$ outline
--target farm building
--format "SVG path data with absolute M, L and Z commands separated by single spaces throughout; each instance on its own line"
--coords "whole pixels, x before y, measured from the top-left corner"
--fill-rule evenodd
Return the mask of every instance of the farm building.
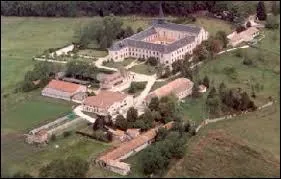
M 48 96 L 49 97 L 63 99 L 69 101 L 71 101 L 80 102 L 86 98 L 87 94 L 86 95 L 87 89 L 87 87 L 85 86 L 72 83 L 58 80 L 51 80 L 47 86 L 43 89 L 41 94 L 44 96 Z
M 199 92 L 201 93 L 205 93 L 207 91 L 207 87 L 204 85 L 199 85 Z
M 47 130 L 43 129 L 37 132 L 33 135 L 31 134 L 27 134 L 26 142 L 30 144 L 36 143 L 37 144 L 43 144 L 48 142 L 48 134 Z
M 181 99 L 191 94 L 192 92 L 193 84 L 194 86 L 193 82 L 186 78 L 179 78 L 159 88 L 152 92 L 145 98 L 145 102 L 148 103 L 149 103 L 152 98 L 155 97 L 161 98 L 162 97 L 172 94 L 172 93 L 176 95 L 178 99 Z
M 124 70 L 121 72 L 120 70 L 112 74 L 100 74 L 99 73 L 98 78 L 100 82 L 100 88 L 105 89 L 109 89 L 119 84 L 122 84 L 124 82 L 129 82 L 130 78 L 131 77 L 130 72 Z
M 121 110 L 125 110 L 132 106 L 133 106 L 133 97 L 132 95 L 128 95 L 120 92 L 102 91 L 95 96 L 91 96 L 86 98 L 83 102 L 83 111 L 95 113 L 99 115 L 111 115 L 111 116 L 116 114 Z
M 155 128 L 150 130 L 142 134 L 127 142 L 123 143 L 118 147 L 114 149 L 109 151 L 95 160 L 95 163 L 99 164 L 102 167 L 122 175 L 127 175 L 130 171 L 130 165 L 119 160 L 123 160 L 136 153 L 142 150 L 152 143 L 157 133 L 158 127 Z M 171 129 L 173 125 L 173 122 L 166 123 L 163 127 L 167 129 Z
M 122 61 L 126 58 L 130 57 L 137 58 L 145 58 L 154 57 L 158 59 L 159 63 L 166 65 L 170 65 L 174 62 L 183 58 L 186 53 L 192 54 L 194 48 L 208 38 L 208 33 L 203 27 L 199 27 L 192 24 L 187 25 L 177 24 L 165 22 L 164 17 L 163 11 L 161 5 L 160 6 L 159 19 L 153 21 L 152 25 L 147 29 L 115 43 L 108 49 L 109 53 L 109 59 L 112 59 L 114 61 Z
M 239 33 L 238 33 L 235 31 L 231 34 L 226 37 L 229 39 L 229 45 L 232 45 L 234 47 L 243 42 L 248 42 L 252 40 L 258 35 L 259 35 L 259 30 L 255 27 L 249 27 L 249 28 L 244 31 L 243 31 Z

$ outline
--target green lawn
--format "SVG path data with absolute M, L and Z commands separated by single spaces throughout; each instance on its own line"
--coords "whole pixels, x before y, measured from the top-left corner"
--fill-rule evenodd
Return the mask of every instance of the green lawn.
M 203 26 L 209 33 L 209 35 L 215 35 L 217 31 L 221 30 L 226 32 L 226 34 L 230 34 L 232 31 L 232 25 L 225 21 L 213 18 L 205 17 L 197 17 L 196 20 L 195 24 L 201 26 Z
M 60 137 L 56 141 L 52 142 L 47 146 L 43 148 L 39 149 L 35 149 L 35 146 L 25 146 L 29 144 L 23 144 L 22 141 L 19 141 L 23 147 L 23 150 L 29 150 L 34 152 L 29 153 L 29 157 L 26 157 L 20 161 L 11 164 L 10 160 L 16 160 L 23 151 L 19 152 L 15 151 L 13 156 L 8 155 L 8 156 L 5 155 L 4 159 L 10 159 L 8 163 L 4 163 L 8 168 L 8 173 L 10 174 L 19 171 L 24 171 L 36 176 L 38 175 L 38 170 L 43 166 L 56 159 L 62 159 L 66 158 L 70 156 L 76 156 L 81 158 L 85 160 L 89 160 L 91 155 L 91 157 L 97 156 L 101 152 L 107 149 L 111 145 L 105 143 L 83 137 L 76 134 L 72 134 L 72 135 L 66 138 Z M 100 174 L 94 176 L 98 176 L 102 177 L 109 172 L 103 172 L 101 168 L 95 167 L 91 169 L 96 171 Z M 55 148 L 55 144 L 59 146 L 59 148 Z
M 109 53 L 105 50 L 91 49 L 83 49 L 85 50 L 80 50 L 78 51 L 78 55 L 84 55 L 94 57 L 98 57 L 96 58 L 100 57 L 104 57 Z
M 110 61 L 106 63 L 105 62 L 105 66 L 113 68 L 125 67 L 130 64 L 137 59 L 131 58 L 128 58 L 124 59 L 124 60 L 120 62 L 116 62 Z
M 148 75 L 152 75 L 156 73 L 156 71 L 155 67 L 149 65 L 143 64 L 138 64 L 140 65 L 133 66 L 130 70 L 134 72 Z
M 73 103 L 67 101 L 40 96 L 39 95 L 37 90 L 32 97 L 18 103 L 13 106 L 2 114 L 1 126 L 1 131 L 5 130 L 12 131 L 12 130 L 19 131 L 30 129 L 34 126 L 36 126 L 43 122 L 50 121 L 54 120 L 67 114 L 72 111 L 71 107 Z

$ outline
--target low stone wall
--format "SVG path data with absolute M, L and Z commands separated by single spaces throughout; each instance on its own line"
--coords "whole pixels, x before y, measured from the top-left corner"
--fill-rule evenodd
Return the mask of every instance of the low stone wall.
M 203 120 L 203 121 L 196 129 L 196 133 L 199 132 L 200 129 L 204 126 L 210 123 L 213 123 L 228 119 L 230 119 L 237 116 L 237 114 L 232 114 L 234 115 L 227 115 L 222 117 L 211 119 L 207 119 Z M 274 104 L 274 102 L 272 101 L 262 106 L 258 107 L 257 111 L 258 110 L 259 110 L 270 106 Z M 241 115 L 248 113 L 250 111 L 243 111 L 245 112 L 241 112 L 240 116 Z

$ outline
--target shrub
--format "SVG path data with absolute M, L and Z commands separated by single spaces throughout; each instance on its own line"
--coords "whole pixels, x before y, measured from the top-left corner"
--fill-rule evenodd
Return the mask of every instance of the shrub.
M 55 141 L 56 139 L 56 135 L 54 134 L 52 134 L 50 139 L 51 141 Z
M 239 33 L 246 30 L 246 28 L 245 27 L 240 25 L 241 26 L 236 27 L 236 32 Z
M 158 60 L 154 57 L 150 57 L 147 59 L 147 63 L 153 66 L 157 66 L 158 62 Z
M 71 135 L 71 131 L 67 131 L 63 132 L 63 137 L 67 137 Z
M 251 59 L 244 59 L 243 62 L 243 64 L 248 66 L 253 65 L 253 63 Z
M 225 74 L 229 77 L 233 79 L 237 79 L 238 74 L 236 70 L 236 68 L 232 67 L 225 67 L 223 70 Z

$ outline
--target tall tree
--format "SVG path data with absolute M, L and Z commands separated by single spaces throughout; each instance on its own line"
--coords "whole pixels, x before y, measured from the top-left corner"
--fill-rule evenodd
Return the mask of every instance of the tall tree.
M 149 107 L 150 110 L 153 110 L 158 111 L 159 107 L 159 101 L 158 97 L 153 97 L 150 102 L 148 107 Z
M 257 17 L 260 21 L 261 20 L 266 20 L 267 16 L 265 6 L 263 1 L 259 1 L 257 5 L 257 11 L 256 9 Z
M 217 39 L 222 41 L 223 46 L 225 49 L 228 43 L 227 35 L 225 31 L 220 31 L 222 30 L 218 31 L 216 34 L 216 37 Z
M 127 112 L 127 121 L 130 122 L 135 122 L 136 121 L 138 117 L 138 113 L 137 109 L 133 108 L 135 107 L 130 107 Z
M 209 87 L 210 81 L 208 77 L 206 75 L 203 80 L 203 85 L 207 87 L 208 89 Z
M 116 119 L 115 124 L 115 126 L 120 129 L 122 130 L 126 130 L 128 126 L 128 122 L 127 121 L 123 116 L 124 115 L 117 115 L 115 121 Z

